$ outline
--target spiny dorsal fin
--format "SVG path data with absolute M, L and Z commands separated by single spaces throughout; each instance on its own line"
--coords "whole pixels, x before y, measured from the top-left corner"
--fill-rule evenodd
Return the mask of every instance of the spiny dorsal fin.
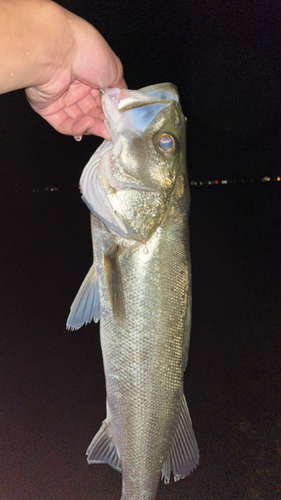
M 162 478 L 166 484 L 170 482 L 170 472 L 173 471 L 174 479 L 176 481 L 189 475 L 192 470 L 196 468 L 199 462 L 199 452 L 198 447 L 192 426 L 192 424 L 184 393 L 182 393 L 181 404 L 179 416 L 170 450 L 167 457 L 162 466 Z
M 88 456 L 87 460 L 89 464 L 96 463 L 106 463 L 121 473 L 121 461 L 116 450 L 113 440 L 109 432 L 107 421 L 105 420 L 102 424 L 101 428 L 94 437 L 87 450 L 86 455 Z
M 70 313 L 67 320 L 67 329 L 76 330 L 85 324 L 89 323 L 93 320 L 98 323 L 100 316 L 100 300 L 96 270 L 94 264 L 93 264 L 90 269 L 81 285 L 77 294 L 71 306 Z

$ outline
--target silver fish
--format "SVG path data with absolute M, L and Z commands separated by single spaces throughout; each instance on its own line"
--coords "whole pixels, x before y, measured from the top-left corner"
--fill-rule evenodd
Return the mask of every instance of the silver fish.
M 182 112 L 176 87 L 169 83 L 146 87 L 138 91 L 111 89 L 101 91 L 105 121 L 111 140 L 102 143 L 84 169 L 80 182 L 83 199 L 91 211 L 91 221 L 94 261 L 73 302 L 67 324 L 70 329 L 80 328 L 84 323 L 100 320 L 100 330 L 107 394 L 107 418 L 87 449 L 88 463 L 107 463 L 122 473 L 122 500 L 155 500 L 161 473 L 165 483 L 169 483 L 172 470 L 175 481 L 188 475 L 199 463 L 199 453 L 183 389 L 183 374 L 187 364 L 191 321 L 191 271 L 188 228 L 188 215 L 190 202 L 185 153 L 185 119 Z

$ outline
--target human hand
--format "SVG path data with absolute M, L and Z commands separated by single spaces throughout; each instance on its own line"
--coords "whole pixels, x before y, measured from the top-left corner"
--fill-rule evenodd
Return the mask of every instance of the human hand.
M 104 124 L 104 116 L 101 105 L 100 88 L 112 87 L 127 88 L 123 75 L 123 70 L 121 62 L 98 31 L 86 21 L 58 6 L 61 15 L 65 16 L 56 49 L 58 53 L 56 59 L 44 67 L 39 79 L 40 84 L 26 88 L 26 94 L 29 102 L 33 109 L 52 125 L 59 132 L 67 135 L 80 136 L 84 134 L 94 134 L 107 139 L 111 139 Z

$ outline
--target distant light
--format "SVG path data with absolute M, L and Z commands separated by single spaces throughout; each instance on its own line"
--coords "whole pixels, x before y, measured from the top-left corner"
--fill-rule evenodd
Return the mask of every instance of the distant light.
M 259 179 L 252 178 L 244 179 L 242 178 L 238 179 L 234 178 L 230 179 L 214 180 L 199 180 L 201 181 L 191 180 L 190 182 L 190 186 L 195 185 L 193 186 L 201 185 L 199 186 L 205 185 L 234 184 L 238 183 L 238 184 L 242 183 L 243 184 L 249 183 L 264 182 L 270 182 L 268 181 L 276 182 L 276 181 L 280 182 L 281 180 L 281 174 L 280 176 L 268 177 L 270 176 L 265 176 Z
M 50 187 L 46 186 L 48 187 L 41 187 L 32 189 L 32 192 L 35 193 L 50 192 L 54 192 L 59 190 L 59 188 L 57 187 Z

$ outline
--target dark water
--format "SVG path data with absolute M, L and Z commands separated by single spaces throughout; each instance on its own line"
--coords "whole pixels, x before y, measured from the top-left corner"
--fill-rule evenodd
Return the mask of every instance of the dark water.
M 94 324 L 75 332 L 65 331 L 65 323 L 71 302 L 92 261 L 88 211 L 76 191 L 60 191 L 53 193 L 12 193 L 1 198 L 1 322 L 1 390 L 0 411 L 1 443 L 0 468 L 0 500 L 119 500 L 122 476 L 107 466 L 87 466 L 85 451 L 105 416 L 105 392 L 98 331 Z M 186 375 L 186 392 L 201 455 L 200 467 L 187 479 L 167 486 L 161 484 L 157 500 L 246 500 L 255 499 L 272 500 L 281 498 L 280 473 L 281 458 L 280 349 L 281 301 L 280 291 L 281 275 L 281 186 L 277 183 L 192 187 L 191 242 L 193 269 L 193 322 L 189 364 Z

